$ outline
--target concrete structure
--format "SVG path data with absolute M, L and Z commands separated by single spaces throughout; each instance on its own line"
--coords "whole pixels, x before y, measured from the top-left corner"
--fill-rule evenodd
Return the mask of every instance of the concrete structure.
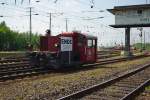
M 137 5 L 121 6 L 117 6 L 113 8 L 115 9 L 108 9 L 108 11 L 115 15 L 115 25 L 109 25 L 115 28 L 125 28 L 125 55 L 129 57 L 133 54 L 130 51 L 130 28 L 135 27 L 150 27 L 150 4 L 145 4 L 143 5 Z

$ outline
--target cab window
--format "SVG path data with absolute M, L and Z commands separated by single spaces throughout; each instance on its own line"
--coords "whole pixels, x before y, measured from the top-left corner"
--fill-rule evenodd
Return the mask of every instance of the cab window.
M 96 40 L 92 39 L 94 40 L 91 39 L 88 39 L 87 42 L 87 46 L 90 47 L 95 47 L 96 45 Z
M 93 47 L 97 46 L 96 45 L 95 41 L 96 42 L 97 41 L 93 40 Z
M 87 42 L 87 46 L 90 47 L 94 46 L 92 44 L 92 40 L 89 39 Z

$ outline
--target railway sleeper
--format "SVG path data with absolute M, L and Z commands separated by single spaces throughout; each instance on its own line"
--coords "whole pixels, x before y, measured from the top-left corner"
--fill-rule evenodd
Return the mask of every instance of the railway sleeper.
M 1 70 L 0 69 L 0 73 L 11 71 L 23 70 L 32 68 L 34 67 L 28 66 L 21 66 L 23 67 L 10 68 L 8 70 L 8 68 Z
M 15 74 L 24 73 L 28 72 L 35 71 L 43 70 L 43 68 L 38 68 L 34 67 L 36 68 L 23 70 L 11 71 L 0 73 L 0 76 L 9 75 Z
M 3 82 L 9 80 L 17 79 L 21 78 L 21 79 L 28 76 L 28 77 L 35 76 L 43 74 L 50 72 L 45 70 L 41 70 L 37 72 L 30 72 L 17 74 L 9 75 L 0 77 L 0 82 Z
M 6 66 L 0 67 L 0 70 L 12 68 L 18 68 L 28 66 L 33 66 L 29 64 L 23 64 L 25 65 L 21 65 L 11 66 Z

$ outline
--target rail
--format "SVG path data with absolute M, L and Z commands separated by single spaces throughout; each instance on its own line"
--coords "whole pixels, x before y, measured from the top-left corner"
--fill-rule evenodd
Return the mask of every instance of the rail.
M 90 94 L 96 91 L 106 88 L 111 85 L 116 83 L 117 82 L 121 82 L 119 81 L 125 78 L 127 78 L 133 75 L 146 69 L 150 67 L 150 63 L 148 63 L 144 65 L 139 67 L 140 68 L 134 69 L 122 75 L 119 75 L 119 76 L 106 81 L 92 86 L 88 88 L 84 89 L 80 91 L 78 91 L 69 95 L 62 97 L 56 100 L 65 100 L 76 99 L 81 98 L 87 95 L 88 94 Z M 130 100 L 129 98 L 133 97 L 133 94 L 143 86 L 148 83 L 146 82 L 142 84 L 145 84 L 143 85 L 141 85 L 133 91 L 132 91 L 126 95 L 126 96 L 121 99 L 123 100 Z M 150 68 L 148 71 L 149 73 Z M 148 78 L 150 78 L 149 76 Z

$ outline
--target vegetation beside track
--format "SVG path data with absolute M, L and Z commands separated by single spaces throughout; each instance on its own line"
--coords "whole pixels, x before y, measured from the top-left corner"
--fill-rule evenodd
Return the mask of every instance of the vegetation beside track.
M 20 80 L 10 81 L 3 83 L 0 84 L 0 99 L 33 99 L 38 98 L 36 99 L 45 98 L 43 97 L 47 98 L 54 97 L 54 98 L 62 96 L 66 94 L 73 93 L 71 92 L 76 91 L 94 84 L 96 84 L 99 82 L 101 82 L 109 78 L 111 77 L 109 76 L 117 75 L 129 69 L 131 69 L 138 65 L 148 62 L 149 62 L 150 58 L 150 57 L 146 57 L 148 58 L 133 60 L 133 61 L 114 63 L 115 64 L 101 65 L 91 68 L 87 68 L 79 70 L 74 70 L 63 72 L 52 73 L 44 75 L 32 77 L 33 78 L 27 78 Z
M 134 99 L 137 100 L 150 100 L 150 86 L 149 86 L 147 87 L 146 87 L 144 91 L 142 92 L 144 93 L 142 93 Z
M 4 21 L 0 23 L 0 51 L 15 51 L 26 50 L 27 48 L 28 43 L 29 45 L 29 33 L 27 32 L 22 33 L 17 31 L 14 31 L 9 28 Z M 32 41 L 31 40 L 33 47 L 33 48 L 37 48 L 39 45 L 39 35 L 37 34 L 33 34 L 31 35 Z
M 144 89 L 150 91 L 150 86 L 149 86 Z
M 140 50 L 141 50 L 141 43 L 137 43 L 133 45 L 135 47 Z M 146 43 L 145 46 L 145 50 L 146 50 L 150 51 L 150 43 Z M 142 42 L 142 50 L 144 48 L 144 44 Z

